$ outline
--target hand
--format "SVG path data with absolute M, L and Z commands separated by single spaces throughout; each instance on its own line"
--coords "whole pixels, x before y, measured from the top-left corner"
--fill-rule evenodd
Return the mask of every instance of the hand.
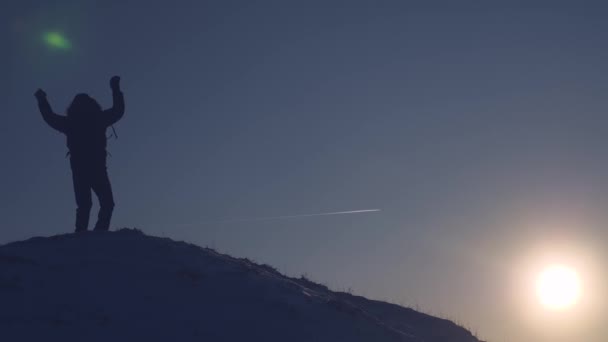
M 38 88 L 34 95 L 37 99 L 41 99 L 46 98 L 46 94 L 43 90 L 39 88 L 39 90 Z
M 113 76 L 110 81 L 110 85 L 111 89 L 116 91 L 120 90 L 120 77 L 118 76 Z

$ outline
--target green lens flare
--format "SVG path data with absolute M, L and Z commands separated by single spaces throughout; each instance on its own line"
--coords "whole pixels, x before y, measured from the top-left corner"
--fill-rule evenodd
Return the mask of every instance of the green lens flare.
M 43 39 L 46 44 L 51 48 L 63 50 L 67 50 L 71 48 L 71 44 L 69 40 L 59 32 L 50 31 L 52 32 L 45 32 L 43 35 Z

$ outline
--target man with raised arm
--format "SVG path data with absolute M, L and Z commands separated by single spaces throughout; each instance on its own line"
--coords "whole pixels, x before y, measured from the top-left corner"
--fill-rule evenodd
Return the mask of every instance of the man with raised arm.
M 46 93 L 42 89 L 38 89 L 35 94 L 42 117 L 48 125 L 66 135 L 70 158 L 75 197 L 77 205 L 75 231 L 80 232 L 87 231 L 92 203 L 91 189 L 95 193 L 99 201 L 100 209 L 94 231 L 108 231 L 114 206 L 112 190 L 107 171 L 106 160 L 107 154 L 106 129 L 122 118 L 125 108 L 123 95 L 120 89 L 120 77 L 114 76 L 110 81 L 113 98 L 113 106 L 109 109 L 103 110 L 96 100 L 85 94 L 77 94 L 67 110 L 66 116 L 57 115 L 52 109 L 46 97 Z

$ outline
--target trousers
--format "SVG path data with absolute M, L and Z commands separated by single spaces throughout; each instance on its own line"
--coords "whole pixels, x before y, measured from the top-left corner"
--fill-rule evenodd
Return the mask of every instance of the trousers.
M 88 228 L 91 208 L 92 208 L 92 190 L 98 198 L 100 208 L 94 230 L 99 231 L 105 231 L 109 230 L 113 210 L 115 205 L 111 185 L 107 171 L 105 157 L 101 160 L 83 159 L 71 158 L 71 167 L 75 198 L 77 206 L 75 227 L 77 232 L 86 231 Z

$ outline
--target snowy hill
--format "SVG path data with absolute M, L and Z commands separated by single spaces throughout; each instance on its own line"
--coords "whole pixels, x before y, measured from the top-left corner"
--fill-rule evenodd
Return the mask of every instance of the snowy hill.
M 212 250 L 164 238 L 150 237 L 136 230 L 124 229 L 116 232 L 102 233 L 68 234 L 45 238 L 36 238 L 0 246 L 0 338 L 4 341 L 214 341 L 339 341 L 478 342 L 469 332 L 451 322 L 395 305 L 331 291 L 325 287 L 306 280 L 285 277 L 270 267 L 220 254 Z

